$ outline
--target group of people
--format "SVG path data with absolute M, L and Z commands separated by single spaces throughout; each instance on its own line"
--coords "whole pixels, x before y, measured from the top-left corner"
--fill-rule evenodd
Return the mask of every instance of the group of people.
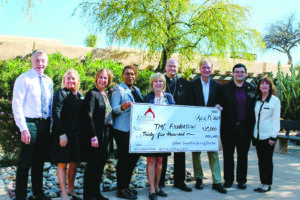
M 140 156 L 147 156 L 147 166 L 146 171 L 149 184 L 149 200 L 156 200 L 157 196 L 168 197 L 162 189 L 165 185 L 165 177 L 168 157 L 172 153 L 145 153 L 141 154 L 129 153 L 130 125 L 131 106 L 135 103 L 147 103 L 165 105 L 186 105 L 216 107 L 221 111 L 221 139 L 223 148 L 224 166 L 224 184 L 221 183 L 221 170 L 218 152 L 207 152 L 213 179 L 212 189 L 222 193 L 227 193 L 226 188 L 230 188 L 234 181 L 234 152 L 237 151 L 237 160 L 236 179 L 239 189 L 246 189 L 248 152 L 250 147 L 251 139 L 256 147 L 257 151 L 261 185 L 254 189 L 258 192 L 266 192 L 271 190 L 273 171 L 273 163 L 272 158 L 277 135 L 280 128 L 280 100 L 275 96 L 276 90 L 270 78 L 264 78 L 259 81 L 256 88 L 244 80 L 248 71 L 243 64 L 236 64 L 232 70 L 234 80 L 222 85 L 210 78 L 212 65 L 207 59 L 200 62 L 201 77 L 190 82 L 177 76 L 179 65 L 178 61 L 173 58 L 169 59 L 166 65 L 166 75 L 156 73 L 152 75 L 149 82 L 150 92 L 144 98 L 134 83 L 138 75 L 137 69 L 133 66 L 125 66 L 122 73 L 123 82 L 112 89 L 111 101 L 107 96 L 105 89 L 111 85 L 113 75 L 110 70 L 102 69 L 97 72 L 94 81 L 96 86 L 87 92 L 84 98 L 79 91 L 80 77 L 76 70 L 70 69 L 64 74 L 60 90 L 53 96 L 53 82 L 44 73 L 48 63 L 46 51 L 38 49 L 33 52 L 31 58 L 32 69 L 20 75 L 15 82 L 13 94 L 13 110 L 15 121 L 21 132 L 21 148 L 16 177 L 16 200 L 25 200 L 27 196 L 27 186 L 29 169 L 31 168 L 31 175 L 33 199 L 48 199 L 43 192 L 43 166 L 45 158 L 51 148 L 51 162 L 57 164 L 57 175 L 61 190 L 61 200 L 68 200 L 70 195 L 74 199 L 81 199 L 74 191 L 74 184 L 77 165 L 84 159 L 87 163 L 84 175 L 84 189 L 83 200 L 103 200 L 108 199 L 101 194 L 100 189 L 104 167 L 108 158 L 111 138 L 116 141 L 118 158 L 117 165 L 117 197 L 125 199 L 136 199 L 138 192 L 129 186 L 134 169 Z M 174 152 L 174 186 L 188 193 L 193 190 L 185 184 L 185 152 Z M 201 152 L 192 152 L 192 158 L 197 189 L 203 189 L 203 180 L 204 176 L 201 161 Z M 50 133 L 50 127 L 53 120 L 52 133 Z

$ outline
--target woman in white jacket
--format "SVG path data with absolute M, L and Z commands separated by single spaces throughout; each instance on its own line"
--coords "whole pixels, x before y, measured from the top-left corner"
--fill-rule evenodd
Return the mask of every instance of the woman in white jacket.
M 254 138 L 253 142 L 256 147 L 258 159 L 259 171 L 261 183 L 259 187 L 255 188 L 254 191 L 261 192 L 267 192 L 271 190 L 273 171 L 273 154 L 276 141 L 280 128 L 280 100 L 275 96 L 276 90 L 274 84 L 269 78 L 265 77 L 260 79 L 257 85 L 256 94 L 257 98 L 255 106 L 255 113 L 256 121 L 254 129 Z

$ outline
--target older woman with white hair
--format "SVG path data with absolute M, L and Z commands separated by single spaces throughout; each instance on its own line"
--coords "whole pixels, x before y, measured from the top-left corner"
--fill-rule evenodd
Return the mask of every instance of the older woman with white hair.
M 72 196 L 73 200 L 77 200 L 80 199 L 76 194 L 74 190 L 74 184 L 76 172 L 77 165 L 80 161 L 80 135 L 82 116 L 82 95 L 79 93 L 80 79 L 78 72 L 74 69 L 70 69 L 64 74 L 61 87 L 62 89 L 56 92 L 53 102 L 53 109 L 52 113 L 53 119 L 52 140 L 53 144 L 52 159 L 52 163 L 58 163 L 57 173 L 58 179 L 61 189 L 61 199 L 65 200 L 69 199 L 68 195 Z M 68 190 L 66 187 L 66 176 L 68 180 Z M 68 164 L 68 170 L 66 169 Z

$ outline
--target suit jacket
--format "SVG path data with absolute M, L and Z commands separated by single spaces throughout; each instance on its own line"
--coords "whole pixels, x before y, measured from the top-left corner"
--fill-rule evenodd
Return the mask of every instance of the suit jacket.
M 171 94 L 172 95 L 176 105 L 190 105 L 190 99 L 191 97 L 189 88 L 190 82 L 183 78 L 178 78 L 176 75 L 177 82 L 175 91 L 169 88 L 168 86 L 170 78 L 169 78 L 166 76 L 165 75 L 166 79 L 167 88 L 166 86 L 166 92 Z
M 146 103 L 150 103 L 154 104 L 155 95 L 154 92 L 150 92 L 152 93 L 148 93 L 144 98 L 144 102 Z M 168 101 L 169 105 L 174 105 L 175 103 L 172 95 L 169 93 L 164 92 L 164 96 Z
M 112 108 L 114 115 L 114 121 L 113 125 L 114 129 L 120 130 L 121 131 L 126 132 L 130 131 L 130 122 L 131 108 L 126 109 L 122 111 L 121 106 L 124 102 L 128 101 L 135 102 L 135 101 L 130 89 L 123 81 L 122 83 L 114 87 L 112 92 L 111 103 Z M 143 99 L 140 91 L 137 87 L 133 86 L 139 96 Z
M 61 134 L 67 134 L 68 137 L 71 137 L 74 131 L 77 131 L 81 129 L 82 115 L 82 98 L 83 100 L 81 93 L 79 92 L 75 95 L 69 90 L 65 88 L 62 89 L 58 91 L 57 91 L 54 97 L 52 111 L 53 120 L 53 124 L 52 133 L 55 134 L 58 139 Z
M 106 107 L 105 103 L 104 98 L 100 92 L 97 88 L 93 88 L 93 89 L 88 91 L 85 97 L 84 102 L 84 108 L 83 108 L 86 121 L 85 126 L 85 132 L 89 139 L 88 138 L 89 145 L 90 143 L 91 138 L 97 136 L 99 144 L 101 144 L 101 141 L 103 137 L 107 137 L 104 132 L 104 127 L 105 115 Z
M 223 108 L 221 115 L 221 134 L 222 140 L 228 138 L 228 136 L 232 136 L 236 121 L 237 113 L 237 103 L 236 96 L 234 88 L 235 88 L 235 84 L 234 81 L 230 81 L 230 82 L 223 85 L 221 87 L 220 104 Z M 247 119 L 246 123 L 247 127 L 245 130 L 249 135 L 252 135 L 254 127 L 255 119 L 254 111 L 255 101 L 255 87 L 250 84 L 251 83 L 245 82 L 246 86 L 247 106 Z
M 199 106 L 205 106 L 205 104 L 202 86 L 201 78 L 197 78 L 191 82 L 191 87 L 192 101 L 192 105 Z M 220 83 L 212 79 L 210 79 L 209 96 L 208 101 L 206 106 L 210 107 L 214 107 L 217 103 L 218 96 L 220 92 Z

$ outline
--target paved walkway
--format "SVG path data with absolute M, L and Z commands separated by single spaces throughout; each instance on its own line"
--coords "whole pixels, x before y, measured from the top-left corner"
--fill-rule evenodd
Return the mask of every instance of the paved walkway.
M 242 200 L 248 200 L 259 199 L 263 200 L 270 199 L 274 199 L 295 200 L 300 198 L 300 156 L 299 151 L 285 154 L 274 153 L 274 176 L 272 190 L 267 193 L 261 194 L 253 191 L 254 188 L 260 184 L 258 174 L 258 169 L 256 153 L 254 148 L 251 148 L 249 155 L 249 160 L 247 190 L 242 190 L 238 189 L 236 183 L 232 188 L 228 189 L 228 194 L 221 194 L 211 189 L 212 180 L 207 158 L 207 154 L 203 152 L 202 159 L 204 171 L 207 179 L 204 180 L 204 190 L 196 190 L 194 187 L 195 181 L 186 183 L 193 188 L 193 192 L 184 192 L 175 188 L 171 185 L 167 185 L 163 190 L 168 193 L 168 197 L 158 197 L 162 200 L 195 200 L 199 199 L 204 200 Z M 5 200 L 9 199 L 8 195 L 5 190 L 2 180 L 0 180 L 0 200 Z M 148 200 L 148 188 L 144 189 L 139 189 L 138 199 L 143 200 Z M 193 173 L 191 155 L 191 153 L 186 153 L 187 157 L 187 167 L 189 171 Z M 102 194 L 112 200 L 121 200 L 116 197 L 116 192 L 106 192 Z M 221 167 L 223 164 L 223 160 L 222 153 L 220 154 Z M 169 163 L 173 162 L 171 157 Z

